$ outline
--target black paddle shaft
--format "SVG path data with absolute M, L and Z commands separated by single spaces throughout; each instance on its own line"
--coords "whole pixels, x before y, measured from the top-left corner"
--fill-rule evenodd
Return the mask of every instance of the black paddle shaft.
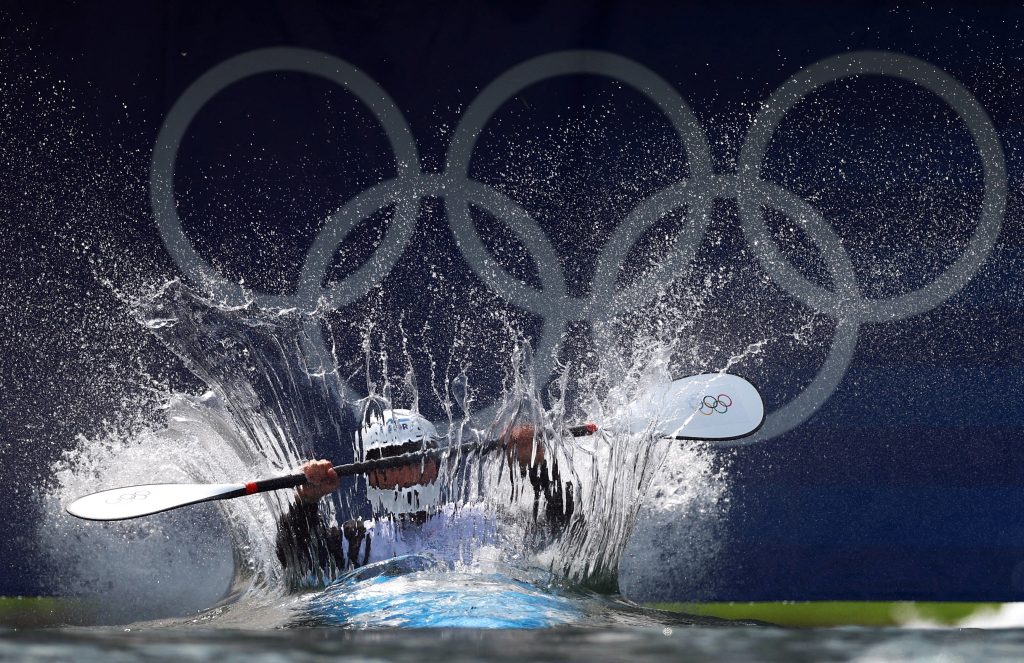
M 333 468 L 339 477 L 360 475 L 379 470 L 394 468 L 429 459 L 435 459 L 452 452 L 475 452 L 486 453 L 505 446 L 505 440 L 500 439 L 481 443 L 474 441 L 438 448 L 430 448 L 410 453 L 334 466 Z M 304 472 L 247 483 L 242 494 L 246 495 L 301 486 L 307 482 Z M 590 435 L 597 430 L 593 423 L 567 428 L 568 433 L 575 437 Z

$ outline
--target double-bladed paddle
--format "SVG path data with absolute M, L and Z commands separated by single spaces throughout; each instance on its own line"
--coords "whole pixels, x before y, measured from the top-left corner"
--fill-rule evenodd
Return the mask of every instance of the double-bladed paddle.
M 723 373 L 712 373 L 683 378 L 653 390 L 645 400 L 630 407 L 623 421 L 609 426 L 610 430 L 637 433 L 648 430 L 660 437 L 672 439 L 718 441 L 735 439 L 753 434 L 764 421 L 764 407 L 757 389 L 743 378 Z M 258 493 L 300 486 L 306 482 L 305 474 L 299 473 L 244 483 L 216 484 L 161 483 L 109 489 L 78 498 L 66 507 L 70 514 L 87 520 L 108 521 L 136 518 L 203 502 L 231 499 Z M 476 441 L 400 455 L 334 466 L 338 476 L 352 476 L 408 464 L 429 457 L 439 458 L 453 452 L 487 451 L 503 446 L 503 440 L 481 443 Z M 591 435 L 599 428 L 593 423 L 570 428 L 568 432 L 575 436 Z

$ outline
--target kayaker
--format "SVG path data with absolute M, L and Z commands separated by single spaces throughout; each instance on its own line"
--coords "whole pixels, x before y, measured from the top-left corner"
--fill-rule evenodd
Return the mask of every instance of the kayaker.
M 330 567 L 343 570 L 403 554 L 419 552 L 418 547 L 462 549 L 469 543 L 482 544 L 493 532 L 493 514 L 477 514 L 460 508 L 458 519 L 449 517 L 455 506 L 446 504 L 441 492 L 438 461 L 428 457 L 399 466 L 368 473 L 366 491 L 374 517 L 367 520 L 351 518 L 338 525 L 329 523 L 320 507 L 320 500 L 340 489 L 340 481 L 329 460 L 311 460 L 301 466 L 308 482 L 296 490 L 292 504 L 278 525 L 277 554 L 284 567 L 291 573 L 305 576 L 311 573 L 320 578 L 330 575 Z M 529 477 L 534 493 L 534 516 L 542 518 L 555 530 L 560 530 L 568 521 L 574 510 L 572 485 L 559 480 L 556 464 L 548 472 L 543 445 L 535 442 L 534 428 L 529 425 L 515 425 L 502 436 L 509 467 L 518 467 L 522 477 Z M 365 460 L 390 457 L 436 447 L 439 437 L 429 421 L 413 412 L 397 409 L 381 411 L 377 417 L 364 423 L 360 436 Z

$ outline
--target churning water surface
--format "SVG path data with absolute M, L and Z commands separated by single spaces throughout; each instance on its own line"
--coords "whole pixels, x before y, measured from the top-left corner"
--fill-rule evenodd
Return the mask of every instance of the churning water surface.
M 759 627 L 673 625 L 658 627 L 563 628 L 537 631 L 415 630 L 346 631 L 326 628 L 251 632 L 187 629 L 148 629 L 136 632 L 94 630 L 26 631 L 4 633 L 0 640 L 0 658 L 45 661 L 104 661 L 167 660 L 326 661 L 407 661 L 457 663 L 472 661 L 628 661 L 638 663 L 653 661 L 827 661 L 1017 661 L 1024 642 L 1024 631 L 954 631 L 854 629 L 799 630 Z

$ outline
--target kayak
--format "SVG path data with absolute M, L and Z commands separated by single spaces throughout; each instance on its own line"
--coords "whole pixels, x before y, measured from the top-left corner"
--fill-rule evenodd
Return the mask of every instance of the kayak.
M 293 626 L 341 626 L 351 628 L 401 627 L 411 628 L 541 629 L 580 622 L 585 617 L 576 602 L 547 587 L 542 588 L 501 573 L 467 572 L 454 570 L 426 555 L 407 555 L 372 564 L 352 571 L 306 601 L 298 607 Z

